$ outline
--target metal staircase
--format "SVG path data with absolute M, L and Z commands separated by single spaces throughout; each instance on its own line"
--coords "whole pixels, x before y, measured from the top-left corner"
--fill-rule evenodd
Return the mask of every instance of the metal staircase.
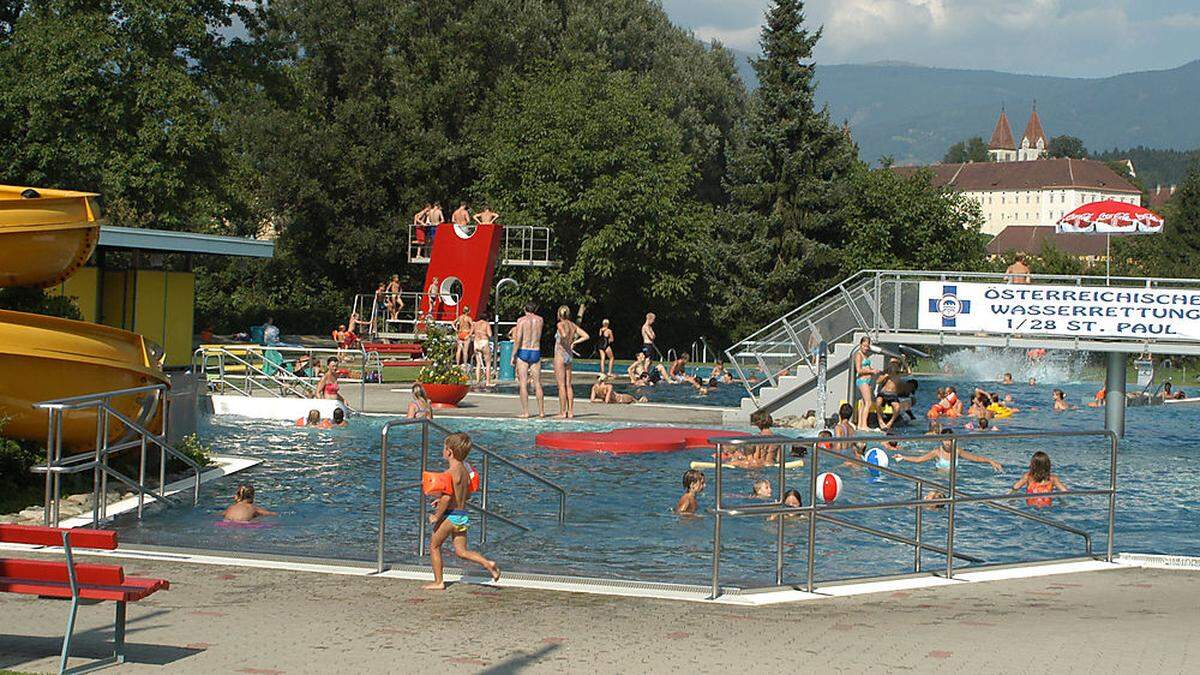
M 889 328 L 884 308 L 895 308 L 899 301 L 895 285 L 882 283 L 882 278 L 874 272 L 862 271 L 850 277 L 726 350 L 726 355 L 749 393 L 734 417 L 742 420 L 757 409 L 779 414 L 801 414 L 808 409 L 817 409 L 822 395 L 818 380 L 825 379 L 824 398 L 836 403 L 848 395 L 848 377 L 840 377 L 848 372 L 856 341 L 862 333 L 873 334 L 878 327 Z M 825 353 L 825 378 L 820 376 L 822 349 Z

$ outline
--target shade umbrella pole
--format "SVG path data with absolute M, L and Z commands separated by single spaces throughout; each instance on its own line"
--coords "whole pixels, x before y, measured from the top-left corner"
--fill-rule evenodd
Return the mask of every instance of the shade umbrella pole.
M 1111 235 L 1106 233 L 1106 284 L 1110 283 L 1111 273 Z

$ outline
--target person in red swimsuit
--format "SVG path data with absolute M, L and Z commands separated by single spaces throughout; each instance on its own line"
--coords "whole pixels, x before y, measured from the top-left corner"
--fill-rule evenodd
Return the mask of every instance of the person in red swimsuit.
M 1043 494 L 1056 491 L 1064 492 L 1068 490 L 1064 483 L 1051 470 L 1051 460 L 1048 454 L 1038 450 L 1033 455 L 1030 462 L 1029 469 L 1013 486 L 1013 491 L 1024 487 L 1029 494 Z M 1025 501 L 1028 506 L 1039 508 L 1049 507 L 1052 503 L 1052 497 L 1031 497 Z
M 337 357 L 331 357 L 327 359 L 327 366 L 325 372 L 317 383 L 316 390 L 316 397 L 322 399 L 333 399 L 338 401 L 344 403 L 344 399 L 339 392 L 338 376 L 339 368 L 338 370 L 339 361 Z

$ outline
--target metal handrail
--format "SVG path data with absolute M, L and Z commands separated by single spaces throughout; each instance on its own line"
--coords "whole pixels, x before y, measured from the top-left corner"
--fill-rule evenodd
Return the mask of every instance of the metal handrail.
M 107 517 L 107 483 L 110 476 L 138 492 L 137 516 L 141 519 L 146 495 L 165 501 L 170 501 L 165 492 L 167 455 L 172 456 L 190 467 L 194 473 L 193 506 L 198 502 L 202 467 L 168 443 L 168 423 L 170 412 L 170 392 L 168 384 L 155 384 L 57 399 L 34 403 L 32 408 L 48 411 L 47 463 L 30 468 L 34 473 L 45 473 L 44 525 L 58 524 L 61 499 L 61 476 L 91 470 L 93 474 L 93 527 L 98 527 L 100 522 Z M 96 443 L 90 461 L 85 461 L 87 453 L 62 457 L 62 419 L 65 411 L 96 408 Z M 160 404 L 161 432 L 155 433 L 111 407 L 112 398 L 153 393 Z M 136 447 L 140 449 L 139 474 L 136 481 L 108 465 L 108 460 L 111 455 Z M 148 489 L 146 477 L 146 452 L 149 444 L 158 445 L 160 454 L 158 490 Z M 123 425 L 130 440 L 109 441 L 109 427 L 110 417 Z M 152 417 L 148 409 L 146 419 Z
M 440 293 L 443 307 L 455 309 L 453 318 L 444 320 L 431 317 L 422 308 L 422 302 L 428 298 L 428 291 L 402 291 L 398 294 L 386 293 L 379 294 L 371 293 L 356 294 L 351 310 L 362 315 L 362 309 L 369 304 L 371 308 L 371 318 L 367 337 L 372 339 L 382 335 L 406 334 L 405 327 L 412 328 L 406 333 L 419 337 L 422 333 L 416 329 L 425 324 L 435 324 L 450 327 L 459 315 L 461 296 L 455 293 Z M 384 301 L 390 295 L 399 295 L 402 300 L 406 300 L 402 318 L 388 318 Z M 399 324 L 400 331 L 390 330 L 393 324 Z
M 560 485 L 479 444 L 472 442 L 472 449 L 483 456 L 480 473 L 480 504 L 467 503 L 467 507 L 483 514 L 479 528 L 481 544 L 486 542 L 488 517 L 492 517 L 525 531 L 530 530 L 526 527 L 488 508 L 490 491 L 490 463 L 493 459 L 557 492 L 559 497 L 557 518 L 559 524 L 565 523 L 566 491 Z M 453 433 L 450 429 L 427 419 L 398 418 L 386 421 L 381 429 L 379 519 L 376 558 L 378 574 L 384 571 L 384 551 L 386 535 L 387 465 L 389 446 L 389 435 L 393 427 L 420 425 L 422 437 L 418 479 L 423 476 L 428 467 L 429 430 L 432 428 L 447 435 Z M 425 535 L 427 527 L 427 504 L 418 481 L 416 485 L 418 502 L 418 555 L 425 556 Z
M 217 358 L 216 384 L 233 389 L 243 396 L 252 396 L 256 384 L 263 391 L 277 398 L 284 398 L 282 394 L 261 381 L 265 380 L 294 395 L 304 398 L 314 398 L 316 394 L 316 383 L 319 379 L 298 376 L 281 364 L 276 364 L 276 372 L 282 376 L 266 373 L 262 367 L 236 354 L 233 350 L 257 354 L 265 364 L 262 353 L 271 350 L 284 354 L 293 353 L 313 356 L 326 354 L 342 358 L 353 353 L 362 363 L 362 378 L 341 378 L 342 382 L 359 385 L 359 410 L 365 409 L 365 397 L 368 371 L 371 366 L 369 354 L 361 344 L 358 349 L 289 347 L 253 345 L 208 345 L 197 348 L 193 353 L 192 371 L 203 374 L 207 384 L 210 358 Z M 247 370 L 245 374 L 230 375 L 225 373 L 225 361 L 226 357 Z M 233 383 L 237 379 L 248 384 L 244 390 Z
M 712 570 L 712 599 L 720 595 L 720 563 L 722 518 L 761 515 L 806 515 L 808 520 L 806 591 L 814 590 L 816 522 L 821 520 L 914 547 L 913 573 L 920 573 L 922 566 L 921 551 L 931 550 L 946 556 L 945 578 L 953 578 L 955 559 L 983 561 L 954 551 L 955 507 L 959 504 L 980 503 L 1084 538 L 1086 555 L 1092 556 L 1091 534 L 1078 528 L 998 502 L 1029 498 L 1029 494 L 1010 491 L 1003 494 L 978 495 L 964 492 L 957 487 L 958 444 L 971 440 L 987 441 L 1020 438 L 1079 437 L 1102 437 L 1109 441 L 1109 486 L 1105 488 L 1038 493 L 1038 497 L 1072 496 L 1081 497 L 1108 496 L 1107 535 L 1105 560 L 1112 562 L 1117 488 L 1116 472 L 1118 440 L 1115 432 L 1106 431 L 1085 431 L 976 433 L 947 436 L 906 436 L 866 435 L 853 437 L 853 442 L 893 441 L 914 444 L 952 443 L 948 483 L 944 483 L 880 466 L 821 445 L 832 442 L 824 438 L 796 438 L 781 436 L 714 437 L 709 440 L 716 447 L 714 524 Z M 885 474 L 913 481 L 916 486 L 915 499 L 861 504 L 817 505 L 817 479 L 821 453 Z M 723 506 L 723 446 L 771 445 L 780 447 L 778 470 L 780 501 L 729 509 Z M 833 517 L 829 513 L 888 509 L 915 508 L 915 532 L 911 539 Z M 809 506 L 789 507 L 783 503 L 786 481 L 786 448 L 804 445 L 809 451 Z M 944 549 L 922 542 L 922 516 L 925 508 L 945 505 L 947 518 L 947 539 Z M 783 586 L 784 540 L 784 518 L 777 518 L 776 586 Z M 923 499 L 926 486 L 944 490 L 947 496 L 936 499 Z

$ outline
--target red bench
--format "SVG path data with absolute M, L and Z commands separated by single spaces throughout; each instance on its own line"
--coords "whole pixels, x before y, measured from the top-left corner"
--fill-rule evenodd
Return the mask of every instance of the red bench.
M 113 550 L 117 548 L 117 533 L 111 531 L 0 524 L 0 542 L 46 546 L 63 546 L 65 562 L 0 557 L 0 592 L 5 592 L 71 600 L 60 660 L 60 673 L 81 673 L 121 663 L 125 660 L 126 605 L 144 598 L 159 590 L 169 589 L 169 582 L 161 579 L 127 577 L 120 565 L 73 563 L 73 548 Z M 92 604 L 104 601 L 115 601 L 114 648 L 112 656 L 67 669 L 77 610 L 82 600 Z
M 404 366 L 423 367 L 429 362 L 416 358 L 423 355 L 422 345 L 416 343 L 387 343 L 371 342 L 362 344 L 366 352 L 375 352 L 380 355 L 382 366 Z M 407 356 L 407 359 L 399 358 L 384 359 L 385 356 Z

